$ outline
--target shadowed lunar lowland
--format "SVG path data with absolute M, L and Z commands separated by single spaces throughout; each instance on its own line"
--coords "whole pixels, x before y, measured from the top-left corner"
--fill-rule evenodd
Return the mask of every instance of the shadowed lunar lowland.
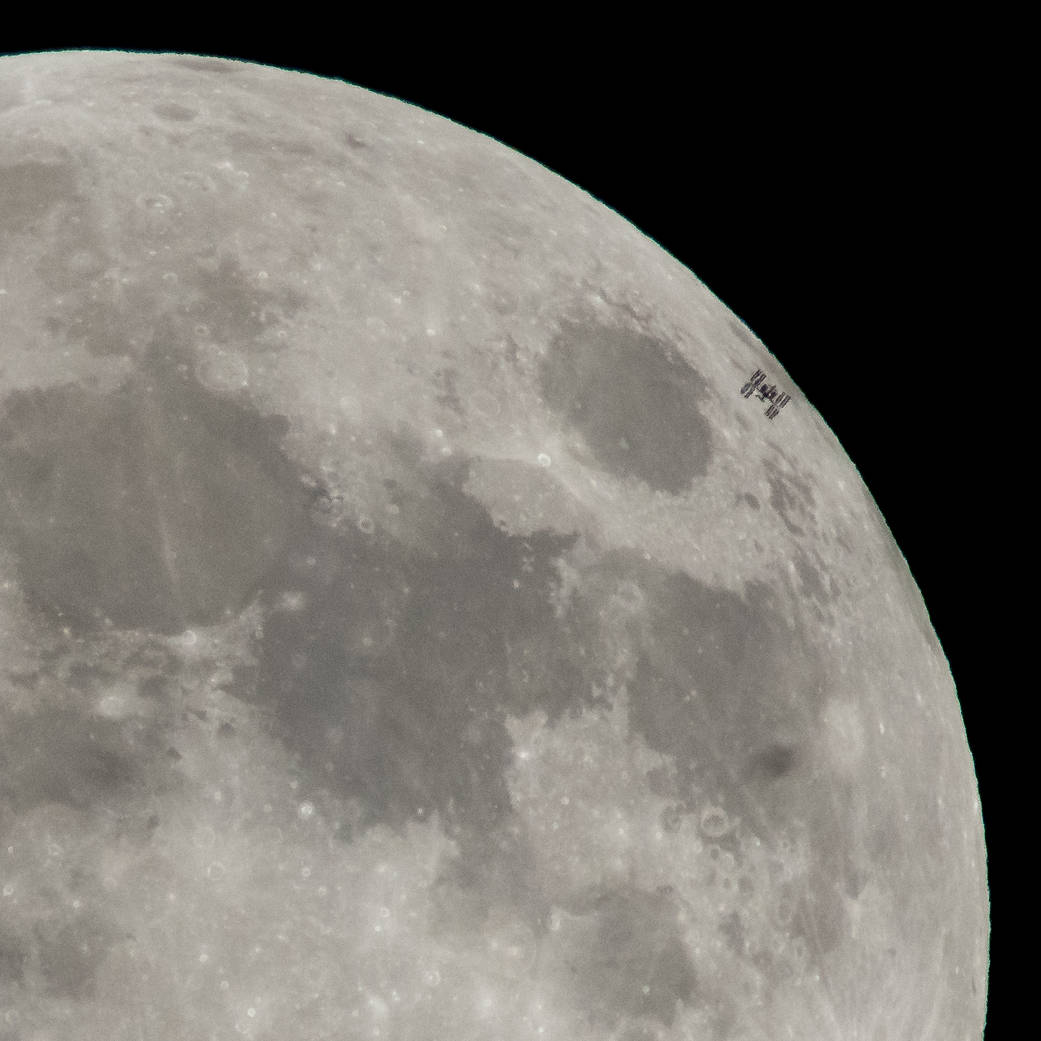
M 0 59 L 0 1041 L 916 1041 L 979 1041 L 985 1012 L 988 939 L 986 860 L 975 774 L 951 673 L 904 559 L 842 446 L 764 345 L 689 272 L 623 219 L 553 173 L 492 140 L 412 106 L 336 81 L 251 64 L 187 56 L 71 51 Z

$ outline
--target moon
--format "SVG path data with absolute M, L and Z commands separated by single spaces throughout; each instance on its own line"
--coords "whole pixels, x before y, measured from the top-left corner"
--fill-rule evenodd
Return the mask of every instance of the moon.
M 969 1041 L 983 1034 L 990 911 L 979 791 L 954 683 L 918 588 L 875 503 L 833 432 L 758 338 L 683 265 L 590 195 L 504 145 L 419 108 L 335 80 L 200 56 L 65 51 L 0 59 L 0 1041 L 180 1041 L 184 1038 L 621 1041 Z

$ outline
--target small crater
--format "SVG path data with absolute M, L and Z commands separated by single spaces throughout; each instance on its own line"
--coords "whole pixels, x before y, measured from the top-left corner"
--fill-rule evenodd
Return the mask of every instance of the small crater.
M 700 824 L 701 830 L 709 838 L 719 838 L 725 835 L 731 828 L 731 822 L 727 814 L 721 807 L 709 806 L 701 813 Z

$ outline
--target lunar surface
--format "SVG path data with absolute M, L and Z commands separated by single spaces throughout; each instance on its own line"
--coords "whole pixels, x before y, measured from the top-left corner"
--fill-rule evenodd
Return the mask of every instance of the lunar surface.
M 908 567 L 842 446 L 771 354 L 687 269 L 590 196 L 505 146 L 415 107 L 332 80 L 212 58 L 85 52 L 17 56 L 0 61 L 0 1041 L 918 1041 L 978 1041 L 984 1018 L 988 941 L 986 859 L 974 768 L 951 675 Z

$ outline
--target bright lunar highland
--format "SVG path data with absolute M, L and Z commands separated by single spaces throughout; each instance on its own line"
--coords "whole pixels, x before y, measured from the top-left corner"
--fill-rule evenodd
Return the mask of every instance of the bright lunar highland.
M 758 339 L 683 266 L 594 198 L 499 143 L 417 108 L 334 80 L 210 58 L 82 51 L 0 59 L 0 1041 L 979 1041 L 984 1019 L 988 942 L 986 859 L 974 768 L 950 671 L 906 562 L 837 438 Z

